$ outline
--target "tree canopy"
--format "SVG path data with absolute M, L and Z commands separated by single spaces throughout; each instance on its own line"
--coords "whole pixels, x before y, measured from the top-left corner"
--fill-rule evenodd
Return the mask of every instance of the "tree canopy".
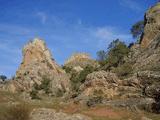
M 136 22 L 131 28 L 131 33 L 134 39 L 135 38 L 141 38 L 139 37 L 143 34 L 144 30 L 144 21 L 143 20 Z
M 2 79 L 4 81 L 8 78 L 4 75 L 0 75 L 0 79 Z

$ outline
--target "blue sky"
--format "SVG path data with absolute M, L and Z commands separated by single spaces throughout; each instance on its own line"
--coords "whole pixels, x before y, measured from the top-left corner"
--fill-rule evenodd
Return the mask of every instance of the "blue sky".
M 96 52 L 102 49 L 106 49 L 108 44 L 114 39 L 119 38 L 128 43 L 134 40 L 130 34 L 130 29 L 132 24 L 139 20 L 142 20 L 145 12 L 148 8 L 154 4 L 158 0 L 0 0 L 0 74 L 4 74 L 8 76 L 13 76 L 18 68 L 22 60 L 22 54 L 21 52 L 24 45 L 30 40 L 36 37 L 41 38 L 45 40 L 55 59 L 59 64 L 63 64 L 66 59 L 72 54 L 76 52 L 86 52 L 90 54 L 93 58 L 96 58 Z

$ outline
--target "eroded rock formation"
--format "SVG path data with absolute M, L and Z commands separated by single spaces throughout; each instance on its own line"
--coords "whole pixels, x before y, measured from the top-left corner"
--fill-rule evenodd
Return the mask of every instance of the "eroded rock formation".
M 23 51 L 23 59 L 21 64 L 18 70 L 17 69 L 15 80 L 12 81 L 12 83 L 9 88 L 13 91 L 15 90 L 22 91 L 31 91 L 33 88 L 33 86 L 36 82 L 36 84 L 40 85 L 42 81 L 46 80 L 44 79 L 49 79 L 51 83 L 50 84 L 51 90 L 52 92 L 56 92 L 56 90 L 59 90 L 68 91 L 69 87 L 69 80 L 63 69 L 57 64 L 56 63 L 47 47 L 46 46 L 45 42 L 42 40 L 37 38 L 32 41 L 31 41 L 26 45 L 24 46 Z
M 141 43 L 141 47 L 143 48 L 147 48 L 148 46 L 155 38 L 160 32 L 160 3 L 158 3 L 158 4 L 149 9 L 146 13 L 145 18 L 145 24 L 144 33 Z
M 64 66 L 72 68 L 76 70 L 77 71 L 83 70 L 83 68 L 87 67 L 85 66 L 89 66 L 98 67 L 99 66 L 98 62 L 94 60 L 90 57 L 91 56 L 85 53 L 75 53 L 77 54 L 73 54 L 65 63 Z
M 140 89 L 138 80 L 134 79 L 135 78 L 131 79 L 121 80 L 117 77 L 115 73 L 108 72 L 104 71 L 98 71 L 91 73 L 87 75 L 86 80 L 80 87 L 81 94 L 79 95 L 78 99 L 84 101 L 90 99 L 88 98 L 96 97 L 100 97 L 105 100 L 119 99 L 134 98 L 140 98 L 141 96 L 141 87 Z

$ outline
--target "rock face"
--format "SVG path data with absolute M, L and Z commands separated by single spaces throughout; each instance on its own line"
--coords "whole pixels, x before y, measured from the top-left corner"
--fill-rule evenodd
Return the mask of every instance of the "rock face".
M 146 13 L 145 18 L 145 24 L 144 33 L 142 36 L 141 43 L 133 47 L 132 52 L 130 58 L 131 63 L 133 63 L 133 68 L 135 75 L 136 73 L 136 79 L 140 82 L 139 86 L 140 85 L 142 89 L 142 94 L 148 97 L 155 99 L 156 102 L 153 108 L 155 110 L 158 112 L 160 112 L 160 99 L 159 101 L 160 95 L 160 85 L 159 87 L 160 81 L 159 82 L 160 78 L 160 54 L 160 3 L 158 3 L 158 4 L 149 9 Z
M 134 65 L 134 69 L 137 71 L 148 70 L 155 71 L 159 69 L 160 61 L 159 63 L 160 59 L 159 53 L 160 51 L 160 33 L 159 36 L 158 34 L 156 38 L 155 36 L 155 38 L 148 46 L 148 48 L 142 51 L 140 51 L 136 58 L 136 63 Z
M 85 82 L 80 88 L 81 93 L 79 97 L 79 99 L 83 100 L 84 99 L 88 99 L 88 97 L 97 97 L 97 96 L 102 98 L 106 100 L 110 100 L 120 98 L 118 99 L 129 98 L 137 98 L 141 97 L 141 90 L 139 86 L 137 85 L 139 84 L 135 79 L 133 82 L 133 79 L 121 80 L 116 76 L 116 74 L 108 72 L 102 71 L 96 71 L 98 72 L 94 72 L 88 75 Z
M 41 83 L 44 79 L 48 79 L 51 80 L 51 90 L 55 92 L 57 88 L 58 89 L 63 89 L 63 91 L 67 91 L 69 86 L 69 81 L 67 76 L 63 70 L 57 65 L 54 59 L 53 60 L 50 52 L 46 46 L 45 42 L 42 40 L 37 38 L 35 39 L 24 46 L 23 51 L 23 60 L 16 74 L 15 80 L 12 81 L 13 84 L 10 85 L 10 87 L 13 91 L 13 88 L 19 91 L 30 91 L 35 83 L 39 85 L 41 84 Z
M 40 109 L 35 109 L 32 111 L 30 117 L 31 115 L 31 120 L 90 120 L 92 119 L 88 117 L 80 114 L 77 114 L 69 115 L 65 113 L 61 112 L 57 112 L 53 109 L 39 108 Z
M 65 63 L 65 64 L 69 64 L 74 62 L 77 61 L 84 61 L 90 59 L 91 59 L 89 55 L 85 53 L 75 53 L 77 54 L 73 54 Z
M 74 69 L 76 71 L 80 71 L 84 69 L 82 68 L 84 68 L 89 65 L 89 66 L 98 67 L 99 66 L 98 62 L 92 59 L 91 58 L 88 54 L 84 53 L 75 53 L 77 54 L 73 54 L 65 63 L 64 66 L 67 67 Z
M 21 75 L 26 74 L 28 74 L 24 72 L 27 72 L 27 69 L 31 71 L 37 64 L 37 66 L 40 65 L 44 67 L 39 69 L 46 69 L 46 72 L 56 73 L 56 74 L 60 73 L 64 73 L 65 72 L 61 69 L 60 68 L 55 62 L 52 58 L 50 51 L 48 50 L 46 46 L 44 41 L 36 38 L 37 39 L 35 39 L 27 44 L 27 45 L 24 46 L 23 51 L 23 60 L 16 74 L 16 77 L 20 77 Z M 31 67 L 32 67 L 32 69 L 28 68 Z
M 141 43 L 141 47 L 143 48 L 147 48 L 148 46 L 155 38 L 160 32 L 160 3 L 158 3 L 158 4 L 151 8 L 146 12 L 145 19 L 145 24 L 144 33 Z
M 119 82 L 119 80 L 115 74 L 113 73 L 108 73 L 104 71 L 97 71 L 99 72 L 94 72 L 88 75 L 85 82 L 81 87 L 81 91 L 83 91 L 82 94 L 84 96 L 92 96 L 96 94 L 101 94 L 105 96 L 105 97 L 110 99 L 114 97 L 114 96 L 118 94 L 117 91 L 117 86 Z

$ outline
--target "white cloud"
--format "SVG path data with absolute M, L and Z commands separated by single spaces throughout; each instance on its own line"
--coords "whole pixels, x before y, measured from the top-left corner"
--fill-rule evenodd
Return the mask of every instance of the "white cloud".
M 19 35 L 17 36 L 22 35 L 27 35 L 32 33 L 36 31 L 34 31 L 28 28 L 23 27 L 18 25 L 8 24 L 0 24 L 0 32 L 5 34 L 14 35 Z
M 130 34 L 119 32 L 121 31 L 117 28 L 113 27 L 99 27 L 101 28 L 97 28 L 96 32 L 95 30 L 95 35 L 99 40 L 99 48 L 104 47 L 104 43 L 106 48 L 107 46 L 110 42 L 111 42 L 116 39 L 119 39 L 126 42 L 129 41 L 133 40 L 132 39 L 131 35 Z
M 47 20 L 47 17 L 46 13 L 42 12 L 38 12 L 37 11 L 36 16 L 38 16 L 42 23 L 43 24 L 45 24 Z
M 135 11 L 136 10 L 137 11 L 141 11 L 142 10 L 142 6 L 139 5 L 141 4 L 139 4 L 134 0 L 119 0 L 120 5 L 124 7 L 128 8 Z

